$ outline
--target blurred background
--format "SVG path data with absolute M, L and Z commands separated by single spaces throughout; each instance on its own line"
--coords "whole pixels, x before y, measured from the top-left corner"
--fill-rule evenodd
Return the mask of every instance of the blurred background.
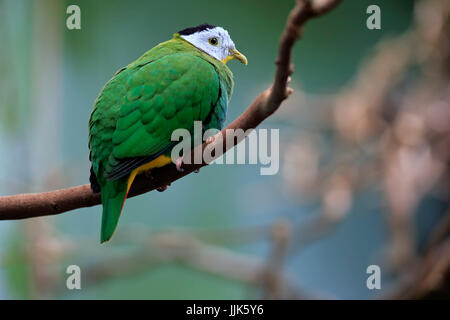
M 280 128 L 280 174 L 261 177 L 258 165 L 213 165 L 172 184 L 164 193 L 153 192 L 128 200 L 113 241 L 99 245 L 101 210 L 99 206 L 26 221 L 0 221 L 0 299 L 208 299 L 299 298 L 356 299 L 449 297 L 450 242 L 449 181 L 450 140 L 450 0 L 347 0 L 331 13 L 308 22 L 294 53 L 295 72 L 292 78 L 293 95 L 260 128 Z M 237 117 L 272 81 L 279 38 L 294 1 L 204 1 L 140 0 L 122 1 L 0 0 L 0 195 L 45 191 L 88 183 L 89 169 L 87 138 L 87 123 L 96 95 L 116 71 L 180 29 L 206 22 L 226 27 L 240 51 L 248 57 L 249 66 L 229 62 L 236 84 L 226 123 Z M 366 29 L 366 8 L 373 3 L 381 6 L 381 30 Z M 66 29 L 66 7 L 76 3 L 81 9 L 81 30 Z M 81 290 L 66 289 L 66 268 L 73 264 L 81 267 Z M 381 267 L 381 290 L 369 290 L 366 285 L 368 265 Z

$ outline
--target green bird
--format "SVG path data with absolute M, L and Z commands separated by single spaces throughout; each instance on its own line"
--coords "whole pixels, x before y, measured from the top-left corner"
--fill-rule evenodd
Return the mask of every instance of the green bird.
M 93 192 L 100 192 L 103 207 L 101 229 L 101 243 L 109 240 L 114 233 L 129 190 L 136 176 L 152 169 L 167 165 L 172 162 L 170 155 L 175 143 L 170 139 L 173 131 L 180 128 L 186 129 L 193 133 L 194 121 L 202 121 L 203 129 L 221 129 L 225 119 L 227 107 L 233 88 L 233 75 L 225 63 L 234 58 L 247 65 L 247 58 L 237 50 L 227 31 L 222 28 L 207 24 L 196 26 L 176 32 L 171 40 L 161 43 L 145 53 L 135 61 L 118 71 L 104 87 L 97 98 L 89 120 L 89 143 L 91 167 L 90 181 Z

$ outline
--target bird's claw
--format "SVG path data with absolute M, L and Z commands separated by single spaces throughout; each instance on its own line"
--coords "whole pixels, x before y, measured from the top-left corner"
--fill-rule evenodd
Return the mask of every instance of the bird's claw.
M 165 186 L 158 187 L 156 190 L 159 192 L 163 192 L 163 191 L 167 190 L 168 186 L 169 185 L 165 185 Z
M 211 136 L 209 137 L 208 137 L 206 141 L 205 140 L 206 144 L 212 144 L 210 143 L 214 142 L 215 138 L 215 136 Z
M 183 156 L 181 156 L 177 158 L 175 162 L 176 168 L 178 172 L 182 172 L 185 170 L 182 168 L 181 167 L 183 163 Z

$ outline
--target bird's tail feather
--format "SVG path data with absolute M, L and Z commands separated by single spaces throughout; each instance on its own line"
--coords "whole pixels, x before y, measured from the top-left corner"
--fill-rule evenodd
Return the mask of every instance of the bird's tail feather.
M 129 188 L 131 185 L 132 181 L 130 182 L 127 177 L 114 181 L 107 181 L 105 185 L 102 187 L 101 194 L 103 208 L 101 230 L 101 244 L 111 239 L 117 227 L 118 222 L 127 196 Z

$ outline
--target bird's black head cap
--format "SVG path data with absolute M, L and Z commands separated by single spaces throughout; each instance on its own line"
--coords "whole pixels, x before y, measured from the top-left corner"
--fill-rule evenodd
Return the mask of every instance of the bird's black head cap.
M 216 27 L 216 26 L 205 23 L 194 27 L 187 28 L 179 31 L 178 30 L 178 34 L 183 35 L 189 35 L 206 30 L 212 29 Z

